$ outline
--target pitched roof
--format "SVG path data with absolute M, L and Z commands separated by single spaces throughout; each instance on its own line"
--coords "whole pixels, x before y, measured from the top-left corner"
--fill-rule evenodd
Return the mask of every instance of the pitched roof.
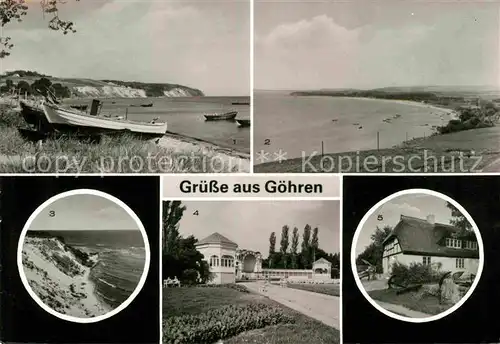
M 331 262 L 330 262 L 324 258 L 321 258 L 317 260 L 313 263 L 313 265 L 317 263 L 325 263 L 329 265 L 331 265 Z
M 479 258 L 479 251 L 475 250 L 451 248 L 446 247 L 443 242 L 444 238 L 460 233 L 460 229 L 451 225 L 438 223 L 431 224 L 427 220 L 403 215 L 401 215 L 401 219 L 388 237 L 384 241 L 384 245 L 391 237 L 396 237 L 403 253 L 410 254 L 423 254 L 435 256 L 467 258 Z
M 227 244 L 235 246 L 237 246 L 237 244 L 229 239 L 222 235 L 217 232 L 216 232 L 199 241 L 196 245 L 209 244 Z

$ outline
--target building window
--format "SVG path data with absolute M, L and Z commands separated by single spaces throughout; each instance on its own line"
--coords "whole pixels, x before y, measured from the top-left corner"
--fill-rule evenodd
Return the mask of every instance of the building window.
M 225 267 L 234 267 L 234 258 L 232 256 L 228 255 L 223 255 L 221 259 L 222 266 Z
M 478 243 L 474 241 L 467 241 L 463 242 L 465 243 L 465 248 L 467 249 L 474 250 L 478 250 Z
M 446 239 L 446 246 L 450 248 L 462 248 L 462 241 L 457 239 L 447 238 Z
M 460 269 L 464 269 L 464 258 L 457 258 L 456 261 L 456 268 Z
M 219 260 L 218 256 L 214 255 L 213 254 L 210 258 L 210 264 L 208 264 L 212 267 L 216 267 L 219 266 Z
M 431 263 L 431 257 L 423 257 L 423 265 L 430 265 Z

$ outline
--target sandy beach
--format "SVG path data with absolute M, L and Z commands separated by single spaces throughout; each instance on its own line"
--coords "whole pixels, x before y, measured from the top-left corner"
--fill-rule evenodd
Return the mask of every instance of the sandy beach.
M 352 99 L 368 101 L 376 101 L 393 103 L 397 104 L 414 106 L 428 109 L 450 115 L 454 117 L 449 119 L 454 119 L 457 114 L 455 110 L 425 103 L 414 101 L 407 100 L 389 99 L 376 98 L 360 97 L 334 97 L 337 98 L 348 99 Z
M 94 292 L 94 286 L 89 278 L 91 268 L 80 264 L 72 254 L 64 249 L 63 245 L 59 240 L 52 238 L 26 238 L 23 248 L 23 263 L 25 275 L 32 290 L 47 306 L 60 313 L 80 318 L 94 317 L 105 314 L 112 309 L 99 300 Z M 63 266 L 61 262 L 65 262 Z

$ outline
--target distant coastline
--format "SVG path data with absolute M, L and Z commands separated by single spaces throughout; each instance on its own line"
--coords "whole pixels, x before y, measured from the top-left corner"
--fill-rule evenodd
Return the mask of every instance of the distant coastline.
M 351 99 L 367 101 L 378 101 L 394 103 L 405 105 L 415 106 L 417 107 L 431 109 L 436 111 L 443 112 L 450 115 L 454 115 L 455 118 L 458 115 L 456 111 L 452 109 L 443 106 L 420 102 L 411 100 L 399 99 L 394 99 L 374 98 L 370 97 L 348 96 L 334 96 L 335 98 L 346 99 Z

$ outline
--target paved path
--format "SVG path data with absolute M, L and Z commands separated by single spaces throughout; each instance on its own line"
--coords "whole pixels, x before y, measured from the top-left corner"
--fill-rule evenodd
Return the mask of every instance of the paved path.
M 248 288 L 253 291 L 268 297 L 273 300 L 278 302 L 307 316 L 322 322 L 327 325 L 334 328 L 339 329 L 340 325 L 339 318 L 340 314 L 340 299 L 339 297 L 290 288 L 285 288 L 273 285 L 268 286 L 266 292 L 259 292 L 259 284 L 255 282 L 243 283 Z
M 432 316 L 432 315 L 412 310 L 400 305 L 393 304 L 379 301 L 378 300 L 374 300 L 375 302 L 385 309 L 391 312 L 404 316 L 411 318 L 427 318 Z

